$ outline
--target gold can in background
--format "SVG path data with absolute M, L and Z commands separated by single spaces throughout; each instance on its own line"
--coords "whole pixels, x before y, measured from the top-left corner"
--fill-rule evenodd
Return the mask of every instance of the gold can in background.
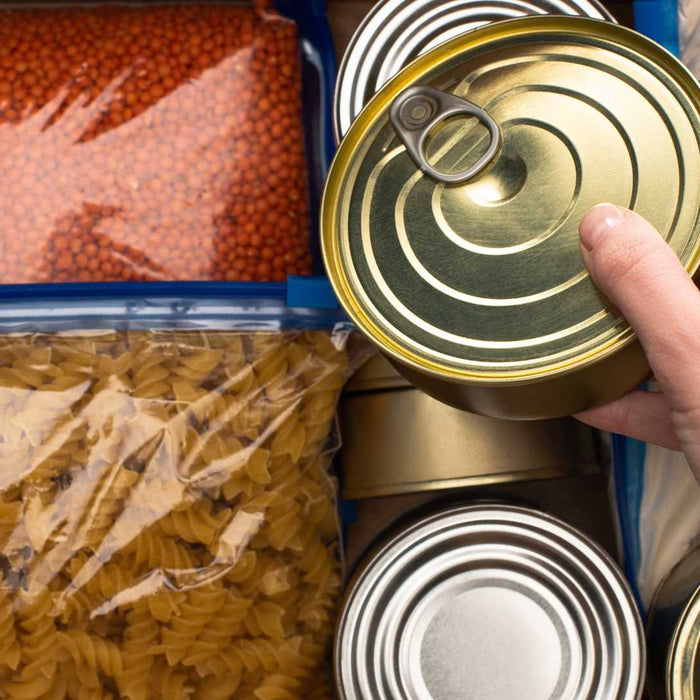
M 339 458 L 343 497 L 351 499 L 490 485 L 530 480 L 560 478 L 598 473 L 607 460 L 606 450 L 595 431 L 571 418 L 536 421 L 507 421 L 473 414 L 452 408 L 411 387 L 391 390 L 345 393 L 340 404 L 340 423 L 344 446 Z

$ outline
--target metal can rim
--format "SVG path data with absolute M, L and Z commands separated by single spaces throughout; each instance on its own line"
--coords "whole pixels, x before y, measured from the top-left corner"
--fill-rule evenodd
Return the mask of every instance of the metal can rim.
M 635 641 L 639 656 L 639 679 L 634 699 L 639 700 L 643 697 L 645 673 L 647 660 L 644 631 L 642 619 L 629 584 L 624 577 L 613 557 L 600 545 L 588 535 L 561 519 L 535 508 L 496 501 L 482 501 L 469 504 L 461 503 L 451 506 L 445 506 L 431 513 L 424 507 L 419 507 L 415 512 L 404 516 L 390 526 L 387 534 L 372 545 L 364 555 L 360 564 L 347 583 L 336 622 L 333 649 L 333 669 L 336 689 L 340 698 L 341 658 L 341 646 L 342 633 L 347 623 L 346 614 L 361 582 L 371 570 L 372 564 L 403 539 L 429 525 L 431 521 L 439 521 L 458 514 L 494 510 L 535 518 L 560 528 L 590 548 L 607 566 L 619 585 L 625 602 L 635 621 L 635 635 L 630 637 L 630 641 Z
M 444 43 L 414 60 L 381 88 L 360 113 L 341 142 L 333 160 L 325 184 L 320 211 L 322 256 L 331 285 L 339 301 L 354 323 L 385 353 L 398 362 L 435 379 L 482 386 L 509 386 L 535 383 L 558 376 L 574 374 L 601 362 L 637 341 L 636 335 L 629 327 L 616 338 L 559 364 L 515 373 L 464 370 L 444 367 L 434 361 L 423 358 L 394 341 L 359 309 L 350 284 L 342 269 L 336 235 L 340 187 L 355 153 L 368 129 L 373 125 L 377 114 L 384 113 L 394 95 L 413 84 L 432 68 L 464 51 L 467 44 L 470 49 L 482 48 L 506 35 L 538 31 L 588 36 L 592 33 L 599 37 L 616 40 L 628 46 L 636 46 L 666 68 L 682 86 L 700 115 L 700 85 L 694 75 L 673 54 L 658 43 L 636 31 L 605 20 L 571 16 L 542 15 L 521 17 L 496 22 L 474 29 Z M 693 277 L 700 268 L 700 239 L 684 268 Z
M 333 129 L 336 146 L 340 143 L 344 136 L 341 132 L 340 121 L 341 117 L 340 113 L 341 95 L 343 88 L 343 82 L 341 78 L 347 71 L 347 65 L 354 50 L 367 28 L 386 3 L 380 2 L 373 6 L 358 26 L 351 38 L 342 57 L 337 71 L 338 79 L 334 90 L 333 101 Z M 602 4 L 601 0 L 586 0 L 600 12 L 604 20 L 617 24 L 617 20 L 607 8 Z M 452 40 L 447 40 L 446 43 Z

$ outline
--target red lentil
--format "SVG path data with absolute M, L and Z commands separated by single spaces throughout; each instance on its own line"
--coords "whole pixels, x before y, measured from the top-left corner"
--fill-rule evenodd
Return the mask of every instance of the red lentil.
M 295 24 L 260 7 L 198 4 L 37 8 L 0 10 L 0 283 L 125 280 L 284 280 L 288 274 L 310 273 L 309 219 L 301 101 L 301 72 Z

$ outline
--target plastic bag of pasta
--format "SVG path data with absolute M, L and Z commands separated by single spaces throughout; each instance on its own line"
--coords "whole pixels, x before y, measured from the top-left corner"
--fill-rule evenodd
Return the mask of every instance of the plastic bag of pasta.
M 0 698 L 179 698 L 275 700 L 324 697 L 328 687 L 327 655 L 341 578 L 334 480 L 328 475 L 336 400 L 352 366 L 348 347 L 356 338 L 346 333 L 141 332 L 0 336 Z

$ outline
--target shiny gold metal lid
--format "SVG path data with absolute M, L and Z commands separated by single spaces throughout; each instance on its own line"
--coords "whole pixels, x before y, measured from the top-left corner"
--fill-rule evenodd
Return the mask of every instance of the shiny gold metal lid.
M 596 290 L 587 274 L 579 250 L 578 225 L 584 213 L 596 203 L 610 202 L 632 208 L 657 226 L 691 273 L 697 269 L 700 195 L 699 86 L 678 60 L 641 35 L 607 22 L 571 17 L 532 17 L 496 23 L 464 34 L 416 60 L 383 88 L 357 118 L 341 144 L 327 182 L 322 215 L 322 240 L 327 270 L 338 297 L 357 325 L 394 358 L 429 375 L 470 382 L 511 382 L 574 370 L 614 352 L 634 339 L 630 327 Z
M 672 700 L 694 700 L 700 696 L 700 588 L 698 588 L 688 603 L 679 620 L 668 656 L 667 681 L 667 699 Z

